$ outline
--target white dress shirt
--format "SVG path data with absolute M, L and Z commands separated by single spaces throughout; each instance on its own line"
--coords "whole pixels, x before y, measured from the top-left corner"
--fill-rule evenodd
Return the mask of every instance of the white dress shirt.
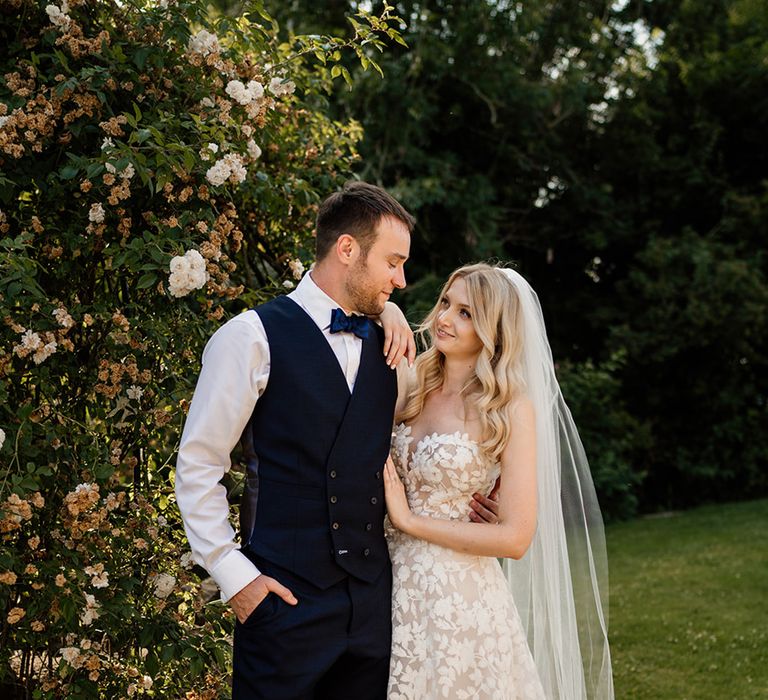
M 219 586 L 223 600 L 227 601 L 259 575 L 258 568 L 241 552 L 229 519 L 229 508 L 225 487 L 219 482 L 231 466 L 230 454 L 237 444 L 258 400 L 267 385 L 270 367 L 270 352 L 265 330 L 258 314 L 249 309 L 228 321 L 213 334 L 203 352 L 201 370 L 181 438 L 176 467 L 176 496 L 194 559 L 209 572 Z M 332 310 L 340 306 L 317 286 L 308 272 L 289 297 L 305 311 L 323 333 L 339 362 L 352 392 L 361 360 L 362 340 L 350 333 L 329 333 Z M 405 375 L 399 368 L 406 365 L 402 360 L 398 367 L 398 384 Z

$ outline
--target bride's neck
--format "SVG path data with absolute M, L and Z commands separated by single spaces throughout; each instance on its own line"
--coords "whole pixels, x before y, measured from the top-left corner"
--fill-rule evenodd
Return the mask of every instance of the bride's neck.
M 461 394 L 475 377 L 475 371 L 476 357 L 466 358 L 452 358 L 446 357 L 443 366 L 443 381 L 440 390 L 443 395 L 449 396 Z

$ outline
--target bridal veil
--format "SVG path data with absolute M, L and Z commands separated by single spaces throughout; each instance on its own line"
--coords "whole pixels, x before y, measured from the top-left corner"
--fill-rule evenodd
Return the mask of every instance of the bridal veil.
M 608 617 L 607 561 L 603 523 L 586 457 L 575 425 L 558 384 L 539 300 L 533 289 L 519 273 L 507 268 L 496 268 L 506 276 L 518 294 L 523 324 L 523 371 L 527 393 L 535 408 L 537 433 L 538 524 L 536 533 L 527 553 L 519 560 L 504 560 L 503 564 L 547 698 L 551 700 L 614 700 L 610 653 L 607 635 Z

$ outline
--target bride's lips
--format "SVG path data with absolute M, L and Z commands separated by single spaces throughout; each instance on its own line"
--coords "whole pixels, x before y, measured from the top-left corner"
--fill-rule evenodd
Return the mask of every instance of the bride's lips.
M 445 330 L 437 328 L 436 332 L 436 336 L 440 338 L 449 338 L 453 337 L 452 335 L 448 333 Z

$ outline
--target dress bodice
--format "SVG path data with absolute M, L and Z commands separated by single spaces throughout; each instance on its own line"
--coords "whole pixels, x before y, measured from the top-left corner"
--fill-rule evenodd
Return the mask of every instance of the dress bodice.
M 469 502 L 475 492 L 488 494 L 499 474 L 500 466 L 483 454 L 478 443 L 459 431 L 450 434 L 436 433 L 427 434 L 414 445 L 411 427 L 400 423 L 393 432 L 392 451 L 393 461 L 404 484 L 412 512 L 437 518 L 467 520 L 469 515 Z

